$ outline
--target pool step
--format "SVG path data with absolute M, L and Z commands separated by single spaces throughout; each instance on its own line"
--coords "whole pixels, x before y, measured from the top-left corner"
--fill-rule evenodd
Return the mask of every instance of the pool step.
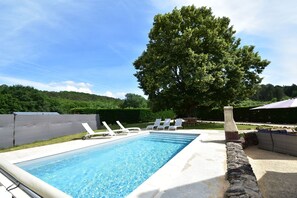
M 143 140 L 147 141 L 151 141 L 164 142 L 172 143 L 183 144 L 187 144 L 194 140 L 197 136 L 191 135 L 185 135 L 173 134 L 165 133 L 167 134 L 156 133 L 152 133 Z

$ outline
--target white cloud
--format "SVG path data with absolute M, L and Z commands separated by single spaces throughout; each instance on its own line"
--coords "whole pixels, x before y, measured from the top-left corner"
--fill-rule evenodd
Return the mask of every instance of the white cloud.
M 265 52 L 266 57 L 262 57 L 271 61 L 271 63 L 265 70 L 263 74 L 264 78 L 263 83 L 269 83 L 283 85 L 289 85 L 295 82 L 296 83 L 297 70 L 295 69 L 297 65 L 297 54 L 296 49 L 297 41 L 296 37 L 297 33 L 297 14 L 296 9 L 297 5 L 297 1 L 293 0 L 280 1 L 274 0 L 219 0 L 221 1 L 213 0 L 175 0 L 167 1 L 151 0 L 154 6 L 163 12 L 170 12 L 174 7 L 178 7 L 189 5 L 194 5 L 197 7 L 204 6 L 211 7 L 215 16 L 225 16 L 231 19 L 230 25 L 233 25 L 235 30 L 246 40 L 252 41 L 252 43 L 246 43 L 256 46 L 256 50 L 261 48 L 261 52 Z
M 194 5 L 198 7 L 204 6 L 212 8 L 213 12 L 216 16 L 225 16 L 231 18 L 231 24 L 235 26 L 235 29 L 239 32 L 253 33 L 266 32 L 271 32 L 277 29 L 279 29 L 283 26 L 289 24 L 297 24 L 297 14 L 296 12 L 297 2 L 293 0 L 289 0 L 282 3 L 278 1 L 274 0 L 240 0 L 242 1 L 234 0 L 219 0 L 221 1 L 213 0 L 173 0 L 164 2 L 164 1 L 155 0 L 151 0 L 154 6 L 163 11 L 168 12 L 175 7 L 179 7 L 189 5 Z
M 2 76 L 0 74 L 0 85 L 5 84 L 10 86 L 15 85 L 20 85 L 33 87 L 39 90 L 52 91 L 70 91 L 86 93 L 99 95 L 122 99 L 125 99 L 125 95 L 128 93 L 132 93 L 140 95 L 146 98 L 148 97 L 143 94 L 142 90 L 138 89 L 130 91 L 130 90 L 125 92 L 107 91 L 103 93 L 96 92 L 91 89 L 93 86 L 92 84 L 83 82 L 65 81 L 59 82 L 55 82 L 47 83 L 49 84 L 29 80 L 16 78 L 12 77 Z
M 98 95 L 102 95 L 110 97 L 124 99 L 126 94 L 125 92 L 118 92 L 114 93 L 110 91 L 106 91 L 105 93 L 101 94 Z
M 128 93 L 132 93 L 135 94 L 140 95 L 145 98 L 147 99 L 147 96 L 145 96 L 142 90 L 138 88 L 138 89 L 131 90 L 127 90 L 124 92 L 118 92 L 106 91 L 106 92 L 102 94 L 98 94 L 98 95 L 102 95 L 110 97 L 123 99 L 127 98 L 124 96 Z
M 52 82 L 47 84 L 45 83 L 38 82 L 22 79 L 4 76 L 0 76 L 0 83 L 2 84 L 13 85 L 17 85 L 30 86 L 40 90 L 55 91 L 71 91 L 87 93 L 93 94 L 93 92 L 91 89 L 92 85 L 88 83 L 80 82 L 69 81 L 57 82 Z
M 103 95 L 110 97 L 114 97 L 113 93 L 109 91 L 106 91 Z
M 72 81 L 63 81 L 65 82 L 60 82 L 56 83 L 56 82 L 47 84 L 49 85 L 49 86 L 60 91 L 60 90 L 71 91 L 79 92 L 88 93 L 92 94 L 93 93 L 91 89 L 92 85 L 88 83 L 80 82 L 79 83 Z

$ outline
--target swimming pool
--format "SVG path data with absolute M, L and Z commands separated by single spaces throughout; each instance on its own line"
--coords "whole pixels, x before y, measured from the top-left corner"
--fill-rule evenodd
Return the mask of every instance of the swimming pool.
M 74 197 L 125 197 L 153 174 L 194 139 L 198 136 L 196 135 L 187 135 L 156 133 L 152 133 L 130 138 L 125 138 L 125 140 L 118 140 L 113 142 L 74 151 L 17 164 L 21 168 L 70 195 Z

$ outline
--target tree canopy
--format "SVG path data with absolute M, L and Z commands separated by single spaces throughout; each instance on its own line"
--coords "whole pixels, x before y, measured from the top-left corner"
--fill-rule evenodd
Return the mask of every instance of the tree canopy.
M 130 93 L 129 93 L 125 95 L 126 99 L 125 97 L 124 101 L 122 105 L 122 108 L 147 108 L 147 100 L 143 97 L 139 95 Z
M 293 84 L 290 86 L 281 86 L 277 85 L 275 86 L 271 84 L 266 84 L 268 85 L 261 85 L 260 88 L 250 99 L 260 101 L 278 101 L 286 99 L 291 98 L 297 97 L 297 85 Z
M 122 100 L 91 94 L 72 92 L 62 91 L 64 92 L 50 92 L 37 90 L 32 87 L 28 87 L 19 85 L 11 86 L 4 85 L 0 85 L 0 114 L 9 114 L 13 112 L 37 112 L 39 111 L 44 112 L 49 111 L 53 111 L 61 113 L 70 113 L 71 109 L 81 107 L 104 108 L 118 108 L 122 104 Z
M 154 22 L 149 34 L 149 42 L 145 51 L 137 59 L 134 63 L 136 70 L 136 76 L 140 86 L 148 97 L 152 105 L 153 109 L 169 109 L 173 108 L 178 115 L 191 115 L 198 106 L 217 106 L 230 105 L 248 97 L 254 94 L 258 86 L 262 80 L 259 75 L 270 62 L 266 60 L 262 60 L 258 53 L 254 51 L 254 46 L 240 46 L 240 40 L 234 36 L 235 32 L 230 24 L 230 20 L 226 17 L 215 17 L 212 13 L 211 9 L 205 7 L 197 8 L 194 6 L 187 6 L 180 9 L 175 8 L 171 13 L 159 14 L 154 17 Z

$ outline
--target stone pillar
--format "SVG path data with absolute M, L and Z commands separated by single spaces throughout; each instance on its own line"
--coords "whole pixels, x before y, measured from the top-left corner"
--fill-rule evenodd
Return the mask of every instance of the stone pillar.
M 233 107 L 231 106 L 225 106 L 224 109 L 224 123 L 225 137 L 227 142 L 233 141 L 237 141 L 239 140 L 238 129 L 234 120 L 233 115 Z

